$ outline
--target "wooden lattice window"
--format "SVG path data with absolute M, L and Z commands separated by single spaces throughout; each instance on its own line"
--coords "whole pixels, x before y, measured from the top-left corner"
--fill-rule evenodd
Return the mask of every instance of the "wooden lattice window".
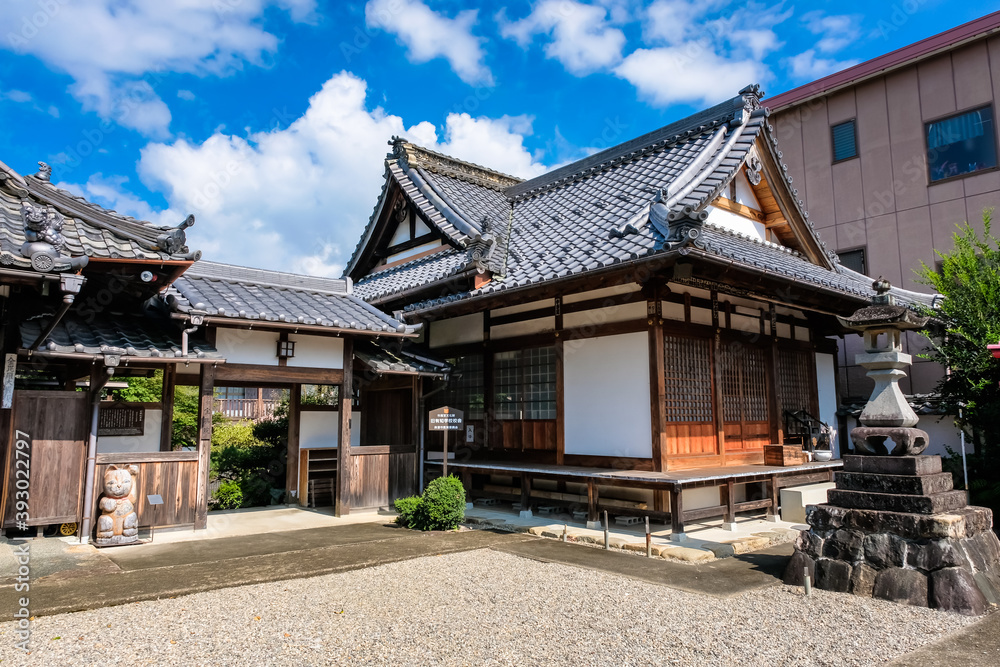
M 780 349 L 778 353 L 778 374 L 777 383 L 778 402 L 782 412 L 787 411 L 812 410 L 813 384 L 811 375 L 814 371 L 812 363 L 812 356 L 810 352 L 802 350 Z
M 766 355 L 762 349 L 736 343 L 723 346 L 721 363 L 723 398 L 723 414 L 725 422 L 762 422 L 768 420 L 767 405 Z
M 709 422 L 713 421 L 712 404 L 712 385 L 710 355 L 711 341 L 666 335 L 664 341 L 665 392 L 665 414 L 667 422 Z
M 453 375 L 445 390 L 437 394 L 431 399 L 429 407 L 434 408 L 449 406 L 463 410 L 465 420 L 479 420 L 484 418 L 485 406 L 485 383 L 484 362 L 482 354 L 471 354 L 463 357 L 448 359 L 454 368 Z
M 494 355 L 494 376 L 495 406 L 494 417 L 498 420 L 532 420 L 556 418 L 556 356 L 554 347 L 540 347 L 507 352 L 499 352 Z

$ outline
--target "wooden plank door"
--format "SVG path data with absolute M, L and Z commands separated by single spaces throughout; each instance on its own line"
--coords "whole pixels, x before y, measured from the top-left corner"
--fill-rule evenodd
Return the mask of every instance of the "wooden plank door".
M 89 392 L 33 391 L 15 391 L 13 414 L 14 438 L 18 431 L 27 435 L 31 443 L 29 491 L 30 499 L 28 525 L 43 525 L 67 522 L 79 522 L 81 513 L 90 407 Z M 9 472 L 8 499 L 4 526 L 12 526 L 15 516 L 14 495 L 16 491 L 17 471 L 15 460 L 15 447 L 9 447 L 8 464 Z
M 711 354 L 712 342 L 708 339 L 700 339 L 667 334 L 664 338 L 664 412 L 666 451 L 666 458 L 713 456 L 717 453 L 713 406 L 713 388 Z
M 723 419 L 726 451 L 758 450 L 770 442 L 770 428 L 768 410 L 767 355 L 763 349 L 736 341 L 730 341 L 723 344 L 720 358 L 722 383 Z

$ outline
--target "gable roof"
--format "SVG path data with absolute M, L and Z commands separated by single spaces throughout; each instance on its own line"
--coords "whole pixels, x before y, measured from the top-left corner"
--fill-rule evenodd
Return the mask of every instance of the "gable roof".
M 0 265 L 43 272 L 76 271 L 91 258 L 160 261 L 196 261 L 202 253 L 188 249 L 185 230 L 195 222 L 191 215 L 176 227 L 157 226 L 101 207 L 56 186 L 50 182 L 51 168 L 40 162 L 40 171 L 34 175 L 22 176 L 0 162 Z
M 515 184 L 503 191 L 510 209 L 509 225 L 499 231 L 501 256 L 491 281 L 476 289 L 462 289 L 454 281 L 468 269 L 468 250 L 454 248 L 378 272 L 358 281 L 357 292 L 374 303 L 397 302 L 410 293 L 424 292 L 404 306 L 411 311 L 636 262 L 670 253 L 719 258 L 768 269 L 772 274 L 825 287 L 861 299 L 871 294 L 868 278 L 847 277 L 810 222 L 781 158 L 756 86 L 750 86 L 728 101 L 638 138 L 530 180 Z M 784 213 L 794 222 L 797 250 L 742 236 L 704 221 L 707 208 L 726 186 L 744 168 L 749 175 L 765 175 Z M 427 291 L 438 283 L 442 287 L 437 295 Z
M 522 182 L 518 178 L 450 157 L 413 144 L 395 136 L 390 143 L 392 150 L 386 157 L 385 180 L 373 213 L 345 269 L 345 275 L 360 280 L 367 267 L 361 265 L 375 250 L 375 238 L 385 225 L 383 211 L 396 203 L 388 200 L 398 189 L 443 239 L 455 248 L 465 248 L 507 221 L 510 206 L 504 193 L 507 188 Z
M 200 261 L 174 282 L 164 293 L 167 303 L 174 312 L 182 316 L 203 315 L 206 320 L 218 324 L 230 323 L 234 325 L 254 323 L 293 329 L 318 329 L 356 333 L 362 332 L 380 335 L 414 335 L 419 327 L 410 326 L 380 311 L 354 294 L 351 281 L 308 276 L 204 261 Z

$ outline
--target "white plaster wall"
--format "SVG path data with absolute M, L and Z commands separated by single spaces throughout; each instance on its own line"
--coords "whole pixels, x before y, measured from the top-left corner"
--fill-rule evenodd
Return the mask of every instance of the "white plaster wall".
M 650 391 L 649 383 L 648 338 L 646 331 L 598 338 L 577 339 L 566 343 L 564 360 L 565 454 L 596 455 L 647 458 L 651 456 Z
M 441 241 L 435 241 L 429 243 L 423 244 L 395 254 L 388 256 L 385 263 L 389 264 L 410 258 L 438 247 L 441 245 Z
M 665 301 L 661 303 L 661 309 L 664 319 L 679 321 L 685 321 L 685 308 L 683 304 Z
M 693 307 L 691 309 L 691 319 L 692 323 L 710 326 L 712 325 L 712 311 L 709 309 Z
M 702 509 L 709 507 L 716 507 L 720 505 L 720 487 L 714 486 L 682 490 L 682 497 L 683 509 L 688 510 Z
M 295 342 L 294 356 L 287 360 L 287 365 L 293 367 L 305 367 L 329 369 L 341 369 L 343 365 L 343 338 L 293 334 L 289 334 L 289 340 Z M 277 345 L 275 341 L 275 351 Z
M 561 298 L 564 304 L 599 298 L 605 298 L 637 291 L 641 288 L 635 283 L 628 283 L 604 288 L 565 295 Z
M 500 339 L 546 332 L 555 330 L 555 317 L 546 317 L 527 321 L 510 323 L 491 327 L 491 338 L 496 339 Z
M 97 453 L 146 452 L 159 452 L 160 444 L 162 410 L 146 408 L 145 412 L 144 435 L 140 436 L 102 436 L 98 438 Z
M 832 447 L 836 459 L 840 457 L 839 437 L 838 433 L 836 377 L 834 359 L 833 354 L 817 353 L 815 357 L 819 410 L 818 418 L 831 427 Z
M 433 348 L 457 344 L 479 342 L 483 341 L 483 313 L 475 313 L 470 315 L 430 322 L 430 341 L 429 346 Z
M 759 317 L 751 317 L 734 313 L 730 317 L 731 328 L 737 331 L 755 333 L 759 333 L 761 329 L 761 322 Z
M 574 313 L 566 313 L 563 317 L 563 328 L 569 328 L 593 326 L 597 326 L 608 323 L 646 319 L 647 313 L 645 302 L 635 302 Z
M 739 203 L 760 211 L 762 208 L 758 201 L 748 180 L 742 170 L 735 179 L 736 185 L 736 201 Z
M 708 209 L 709 215 L 707 221 L 711 223 L 760 240 L 765 240 L 766 232 L 764 225 L 745 217 L 709 205 Z
M 795 326 L 794 329 L 795 339 L 799 341 L 807 342 L 810 340 L 809 329 L 806 327 Z
M 229 363 L 268 365 L 277 366 L 277 342 L 279 337 L 279 333 L 236 329 L 218 328 L 216 335 L 216 347 Z
M 491 317 L 513 314 L 544 308 L 550 308 L 554 307 L 555 299 L 546 299 L 491 310 Z
M 302 411 L 300 415 L 299 445 L 300 449 L 332 447 L 337 447 L 339 440 L 339 412 L 333 411 Z M 360 411 L 352 411 L 351 447 L 360 446 L 360 423 L 361 415 Z

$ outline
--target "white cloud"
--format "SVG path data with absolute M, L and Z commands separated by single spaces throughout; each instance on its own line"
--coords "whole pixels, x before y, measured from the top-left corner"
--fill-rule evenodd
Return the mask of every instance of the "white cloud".
M 656 105 L 665 106 L 675 103 L 715 104 L 732 97 L 747 84 L 767 79 L 767 71 L 762 64 L 754 60 L 727 60 L 702 44 L 692 42 L 685 45 L 635 50 L 614 70 L 617 75 L 633 84 L 642 96 Z
M 848 15 L 827 15 L 818 10 L 806 13 L 802 16 L 802 20 L 808 30 L 819 37 L 815 44 L 815 49 L 822 53 L 830 54 L 835 53 L 852 44 L 859 36 L 860 32 L 858 28 L 859 21 L 857 17 Z
M 440 139 L 434 125 L 425 121 L 406 127 L 402 118 L 366 105 L 366 81 L 344 71 L 332 77 L 311 99 L 307 111 L 284 129 L 255 132 L 244 138 L 218 132 L 199 144 L 183 140 L 151 144 L 143 149 L 138 171 L 146 186 L 164 193 L 170 209 L 152 217 L 173 224 L 194 212 L 198 223 L 188 232 L 191 247 L 203 250 L 207 259 L 332 276 L 339 276 L 376 202 L 383 176 L 383 160 L 391 135 L 401 135 L 429 148 L 516 175 L 533 176 L 546 170 L 524 145 L 523 136 L 531 132 L 530 117 L 474 118 L 466 114 L 449 114 Z M 94 193 L 104 181 L 89 187 Z
M 490 86 L 494 84 L 493 75 L 484 62 L 485 53 L 482 47 L 482 39 L 471 33 L 477 19 L 477 10 L 463 10 L 453 18 L 448 18 L 434 11 L 418 0 L 370 0 L 365 7 L 366 24 L 369 29 L 380 29 L 396 36 L 407 48 L 410 61 L 416 63 L 424 63 L 436 58 L 445 58 L 462 81 L 471 85 L 480 84 Z
M 13 89 L 11 89 L 4 93 L 0 94 L 0 98 L 8 100 L 18 103 L 28 103 L 33 101 L 33 96 L 29 92 Z
M 85 184 L 61 182 L 56 185 L 75 194 L 116 212 L 143 220 L 160 223 L 162 216 L 153 210 L 148 203 L 125 190 L 128 179 L 123 176 L 117 176 L 105 177 L 101 172 L 91 176 Z M 168 220 L 162 224 L 177 225 L 180 221 Z
M 35 57 L 53 69 L 72 76 L 71 93 L 82 102 L 84 109 L 149 135 L 166 136 L 171 112 L 153 89 L 164 73 L 177 72 L 206 76 L 224 76 L 242 68 L 244 64 L 265 65 L 267 57 L 277 49 L 278 39 L 258 25 L 267 7 L 275 6 L 288 10 L 294 20 L 308 20 L 312 15 L 315 0 L 221 0 L 212 3 L 199 0 L 92 0 L 85 2 L 6 0 L 0 4 L 0 24 L 9 26 L 7 35 L 0 35 L 0 48 Z
M 857 64 L 858 60 L 848 60 L 842 61 L 817 57 L 815 48 L 809 50 L 787 59 L 786 65 L 790 71 L 792 78 L 798 81 L 814 80 L 842 70 Z
M 185 89 L 181 89 L 177 91 L 177 97 L 181 99 L 186 101 L 190 101 L 194 100 L 196 96 L 192 91 Z
M 503 10 L 496 17 L 503 36 L 514 40 L 524 48 L 528 47 L 536 35 L 543 34 L 549 35 L 551 39 L 545 46 L 546 56 L 559 61 L 571 74 L 580 75 L 611 67 L 621 61 L 621 53 L 626 41 L 624 32 L 608 23 L 608 11 L 602 7 L 566 0 L 542 0 L 527 17 L 513 22 L 508 21 Z

